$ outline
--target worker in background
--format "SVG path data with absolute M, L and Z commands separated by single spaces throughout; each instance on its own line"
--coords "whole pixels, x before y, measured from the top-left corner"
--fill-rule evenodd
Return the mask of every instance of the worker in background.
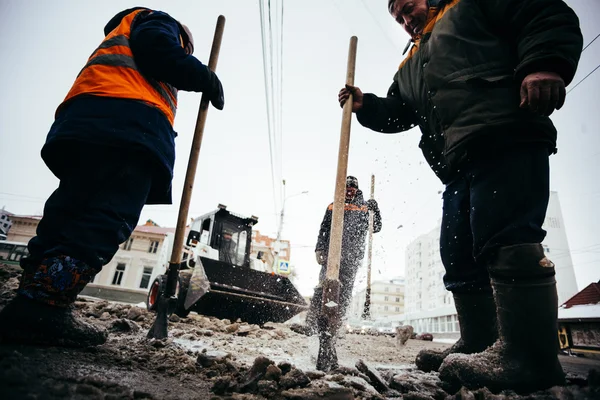
M 444 284 L 453 294 L 460 325 L 461 340 L 444 352 L 422 351 L 416 358 L 417 367 L 426 371 L 439 369 L 441 379 L 450 387 L 486 387 L 493 391 L 506 389 L 533 391 L 565 383 L 564 375 L 557 356 L 557 296 L 554 264 L 545 257 L 541 243 L 547 233 L 542 229 L 549 198 L 549 155 L 556 152 L 556 130 L 548 116 L 565 102 L 565 88 L 573 79 L 582 49 L 582 37 L 577 16 L 562 0 L 388 0 L 391 16 L 410 34 L 412 47 L 396 73 L 386 98 L 364 93 L 357 87 L 347 86 L 337 94 L 342 107 L 352 94 L 352 108 L 361 124 L 377 132 L 397 133 L 418 125 L 422 134 L 419 146 L 432 169 L 445 185 L 440 250 L 445 269 Z
M 173 128 L 179 90 L 204 92 L 217 109 L 223 109 L 224 97 L 221 83 L 212 71 L 193 56 L 194 42 L 190 30 L 164 12 L 137 7 L 122 11 L 113 17 L 104 28 L 104 38 L 83 67 L 63 102 L 59 106 L 41 153 L 43 160 L 60 181 L 59 187 L 48 199 L 35 237 L 28 244 L 30 256 L 20 262 L 23 270 L 17 295 L 0 313 L 0 341 L 50 345 L 79 346 L 97 345 L 106 341 L 106 333 L 77 319 L 72 312 L 72 306 L 78 294 L 113 257 L 120 244 L 127 240 L 136 226 L 143 206 L 147 204 L 170 204 L 175 150 L 174 140 L 177 135 Z
M 382 227 L 381 214 L 377 203 L 374 199 L 364 200 L 362 191 L 359 189 L 357 177 L 347 176 L 346 185 L 341 253 L 339 275 L 340 284 L 339 307 L 340 320 L 343 319 L 351 299 L 353 286 L 357 271 L 361 265 L 364 257 L 365 244 L 369 226 L 369 212 L 373 212 L 373 232 L 379 232 Z M 290 327 L 294 331 L 308 335 L 314 335 L 317 330 L 317 318 L 320 313 L 322 298 L 322 284 L 326 277 L 329 246 L 333 207 L 333 202 L 328 207 L 320 227 L 315 253 L 317 262 L 321 267 L 319 278 L 319 283 L 315 289 L 306 318 L 305 325 L 295 324 Z
M 236 251 L 237 247 L 237 243 L 233 239 L 233 235 L 231 230 L 225 228 L 222 234 L 219 249 L 219 261 L 225 262 L 229 264 L 233 264 L 237 265 L 237 258 Z

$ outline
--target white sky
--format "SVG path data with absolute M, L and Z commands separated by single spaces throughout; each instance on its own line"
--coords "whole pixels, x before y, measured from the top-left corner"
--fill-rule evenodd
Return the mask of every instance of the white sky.
M 287 200 L 283 238 L 292 241 L 292 262 L 298 270 L 300 292 L 310 294 L 320 269 L 314 259 L 314 247 L 321 219 L 333 196 L 341 116 L 336 94 L 344 83 L 349 37 L 359 36 L 355 85 L 383 96 L 399 63 L 408 37 L 387 13 L 385 0 L 291 0 L 286 2 L 283 29 L 283 172 L 289 196 L 306 190 L 310 193 Z M 0 0 L 0 77 L 3 89 L 0 94 L 0 205 L 17 214 L 42 214 L 44 200 L 57 186 L 58 180 L 47 170 L 39 155 L 55 111 L 92 50 L 103 40 L 103 26 L 117 12 L 140 3 L 117 0 L 98 2 L 67 0 Z M 245 0 L 146 1 L 144 6 L 165 11 L 189 26 L 196 40 L 196 57 L 207 63 L 217 15 L 224 14 L 227 20 L 217 72 L 224 85 L 226 104 L 223 113 L 210 109 L 189 216 L 197 216 L 223 203 L 236 213 L 259 216 L 258 231 L 275 236 L 276 219 L 271 181 L 259 11 L 258 2 Z M 370 173 L 376 174 L 376 196 L 381 208 L 384 229 L 375 236 L 374 278 L 404 274 L 404 247 L 415 237 L 432 229 L 441 214 L 441 184 L 430 170 L 417 147 L 420 133 L 416 128 L 403 134 L 382 135 L 363 128 L 353 119 L 348 173 L 357 176 L 362 189 L 368 196 Z M 579 289 L 600 278 L 600 224 L 598 175 L 600 163 L 599 107 L 600 72 L 595 72 L 568 96 L 565 107 L 551 117 L 559 130 L 559 153 L 551 158 L 552 186 L 559 194 Z M 145 207 L 140 222 L 150 218 L 163 226 L 174 226 L 200 97 L 199 93 L 181 93 L 175 127 L 178 132 L 174 187 L 174 205 Z M 596 0 L 569 0 L 580 18 L 585 45 L 599 33 L 600 2 Z M 600 64 L 600 39 L 583 53 L 575 83 Z

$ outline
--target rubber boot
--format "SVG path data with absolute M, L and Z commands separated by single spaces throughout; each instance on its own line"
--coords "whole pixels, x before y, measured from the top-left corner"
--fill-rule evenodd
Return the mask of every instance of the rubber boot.
M 418 353 L 415 361 L 417 368 L 425 372 L 437 371 L 445 358 L 450 354 L 459 353 L 470 354 L 480 352 L 484 350 L 495 342 L 497 338 L 496 313 L 496 307 L 492 292 L 480 292 L 478 293 L 454 293 L 454 299 L 458 317 L 461 336 L 459 340 L 451 347 L 443 351 L 427 350 L 423 350 Z
M 82 261 L 66 256 L 46 258 L 35 266 L 28 263 L 22 266 L 24 270 L 16 297 L 9 302 L 0 312 L 0 343 L 16 343 L 36 345 L 49 345 L 71 347 L 83 347 L 101 344 L 106 341 L 106 333 L 93 326 L 75 318 L 71 306 L 80 292 L 97 272 Z
M 32 345 L 44 345 L 70 347 L 85 347 L 103 344 L 107 338 L 106 332 L 99 329 L 74 317 L 71 307 L 57 307 L 33 300 L 21 295 L 18 295 L 0 311 L 0 343 L 12 343 Z
M 449 391 L 459 390 L 462 385 L 472 389 L 486 387 L 494 392 L 510 389 L 518 393 L 527 393 L 565 384 L 564 373 L 558 359 L 557 309 L 558 305 L 554 266 L 544 255 L 542 246 L 538 244 L 525 244 L 501 248 L 495 260 L 489 267 L 497 308 L 497 316 L 499 328 L 499 339 L 494 345 L 483 352 L 471 355 L 451 355 L 447 357 L 440 368 L 440 377 Z

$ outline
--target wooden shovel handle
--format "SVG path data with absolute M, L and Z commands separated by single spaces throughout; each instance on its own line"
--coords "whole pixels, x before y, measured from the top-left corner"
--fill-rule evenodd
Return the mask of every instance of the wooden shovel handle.
M 185 231 L 193 187 L 200 151 L 209 105 L 209 96 L 204 92 L 202 96 L 194 133 L 182 196 L 180 204 L 177 225 L 174 240 L 173 248 L 170 261 L 171 264 L 178 264 L 181 262 Z M 214 72 L 216 68 L 220 51 L 225 22 L 225 17 L 221 15 L 218 18 L 208 64 L 208 67 Z
M 352 113 L 353 96 L 351 93 L 343 108 L 336 181 L 330 236 L 330 240 L 328 254 L 327 279 L 334 280 L 338 280 L 339 276 L 344 211 L 345 197 L 345 192 L 350 136 Z M 351 36 L 347 64 L 346 84 L 354 86 L 357 45 L 357 36 Z

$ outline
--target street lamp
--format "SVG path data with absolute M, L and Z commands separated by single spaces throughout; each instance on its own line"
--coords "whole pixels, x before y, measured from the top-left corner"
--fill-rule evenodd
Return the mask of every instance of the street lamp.
M 273 270 L 278 270 L 279 266 L 279 255 L 281 243 L 281 235 L 283 226 L 285 207 L 286 201 L 290 198 L 310 193 L 308 191 L 304 191 L 285 197 L 285 180 L 283 180 L 283 185 L 284 197 L 280 214 L 280 218 L 279 225 L 277 233 L 275 248 L 275 261 L 274 259 L 275 264 Z

